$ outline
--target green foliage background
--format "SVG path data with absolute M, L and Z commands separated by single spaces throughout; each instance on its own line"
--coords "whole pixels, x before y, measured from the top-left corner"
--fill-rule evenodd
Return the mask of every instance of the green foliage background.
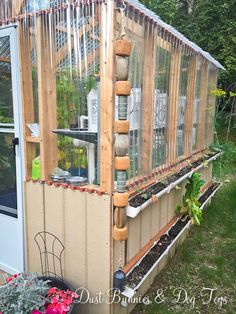
M 221 63 L 227 70 L 226 72 L 222 71 L 219 82 L 224 89 L 236 81 L 236 0 L 139 0 L 146 6 L 157 14 L 162 19 L 174 27 L 188 38 L 196 43 L 203 49 L 207 51 Z

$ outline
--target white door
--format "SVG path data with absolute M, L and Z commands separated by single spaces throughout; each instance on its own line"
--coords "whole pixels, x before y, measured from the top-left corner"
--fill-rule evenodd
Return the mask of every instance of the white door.
M 22 126 L 21 115 L 20 92 L 19 66 L 18 57 L 18 47 L 17 26 L 6 27 L 0 29 L 0 269 L 12 273 L 20 272 L 24 271 L 24 258 L 23 213 L 23 159 Z

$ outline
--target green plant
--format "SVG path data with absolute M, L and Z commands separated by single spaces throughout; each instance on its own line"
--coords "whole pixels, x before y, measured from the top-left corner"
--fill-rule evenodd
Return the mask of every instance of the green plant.
M 43 296 L 46 296 L 49 288 L 48 286 L 48 282 L 44 281 L 38 279 L 36 274 L 19 274 L 6 279 L 6 284 L 0 288 L 0 313 L 7 314 L 22 314 L 31 313 L 35 308 L 39 309 L 44 306 L 45 302 L 49 299 Z
M 201 174 L 195 173 L 188 179 L 188 181 L 185 187 L 186 191 L 183 197 L 183 205 L 178 205 L 175 212 L 183 214 L 187 214 L 193 219 L 191 220 L 199 226 L 202 220 L 202 211 L 200 208 L 200 204 L 198 201 L 199 196 L 201 187 L 205 184 L 204 180 L 200 179 Z

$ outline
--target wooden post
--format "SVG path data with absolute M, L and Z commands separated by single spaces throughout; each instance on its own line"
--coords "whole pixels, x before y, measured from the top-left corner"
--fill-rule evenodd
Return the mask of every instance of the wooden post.
M 53 170 L 57 164 L 57 150 L 56 135 L 52 134 L 52 129 L 56 129 L 57 125 L 56 98 L 56 81 L 55 62 L 56 58 L 55 54 L 55 50 L 52 39 L 52 42 L 50 46 L 48 23 L 44 23 L 47 16 L 39 16 L 37 19 L 37 28 L 36 38 L 38 73 L 38 91 L 39 113 L 40 135 L 40 148 L 41 168 L 42 174 L 41 176 L 42 180 L 48 180 Z
M 201 85 L 200 107 L 199 116 L 199 122 L 197 132 L 197 150 L 201 150 L 205 148 L 205 126 L 206 110 L 206 106 L 208 91 L 208 64 L 206 61 L 202 68 Z
M 113 169 L 114 159 L 114 119 L 114 107 L 115 97 L 113 79 L 114 81 L 114 61 L 113 44 L 114 22 L 114 0 L 111 0 L 106 3 L 102 3 L 101 40 L 101 59 L 100 63 L 101 69 L 101 91 L 100 114 L 100 188 L 110 194 L 114 191 L 114 173 Z
M 12 0 L 12 16 L 13 18 L 20 14 L 24 0 Z
M 216 96 L 210 92 L 217 89 L 217 68 L 210 70 L 209 77 L 210 85 L 208 91 L 208 102 L 207 106 L 208 114 L 208 122 L 207 120 L 208 125 L 206 137 L 206 145 L 208 146 L 213 144 L 214 140 L 214 118 L 215 114 Z
M 185 120 L 185 126 L 184 147 L 184 152 L 185 156 L 190 156 L 192 153 L 192 139 L 193 119 L 193 114 L 195 99 L 196 76 L 197 70 L 197 59 L 196 55 L 195 55 L 191 57 L 189 64 L 188 78 L 187 87 L 187 102 Z
M 27 126 L 27 123 L 35 123 L 34 110 L 34 104 L 32 84 L 32 73 L 31 54 L 30 31 L 29 23 L 24 30 L 21 22 L 19 25 L 19 36 L 20 58 L 21 81 L 22 99 L 23 124 L 24 140 L 25 160 L 26 178 L 32 176 L 32 161 L 35 157 L 36 150 L 35 148 L 35 144 L 30 142 L 26 139 L 30 137 L 30 131 Z
M 153 25 L 149 21 L 149 27 L 145 28 L 144 40 L 145 45 L 144 60 L 143 83 L 143 96 L 142 119 L 142 155 L 141 164 L 142 174 L 149 174 L 152 169 L 152 158 L 153 120 L 153 103 L 154 97 L 155 75 L 155 68 L 156 50 L 154 36 L 152 29 Z
M 176 160 L 176 154 L 177 132 L 177 126 L 178 112 L 179 90 L 180 75 L 181 57 L 181 51 L 179 47 L 178 47 L 173 50 L 171 58 L 170 78 L 169 93 L 169 108 L 168 112 L 167 133 L 167 141 L 168 149 L 167 164 L 173 164 Z

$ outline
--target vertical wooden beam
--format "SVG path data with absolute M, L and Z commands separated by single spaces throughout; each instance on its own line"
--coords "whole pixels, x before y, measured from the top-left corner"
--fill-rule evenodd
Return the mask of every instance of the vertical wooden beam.
M 12 16 L 13 18 L 20 14 L 21 10 L 24 0 L 12 0 Z
M 142 134 L 141 132 L 142 140 L 142 157 L 141 162 L 142 174 L 149 174 L 152 169 L 152 150 L 153 128 L 153 102 L 154 98 L 155 78 L 155 62 L 156 50 L 153 30 L 153 26 L 150 21 L 147 28 L 145 28 L 144 40 L 145 40 L 144 64 L 143 79 L 143 95 L 142 118 Z
M 101 85 L 100 118 L 100 188 L 111 194 L 114 188 L 114 173 L 113 169 L 114 157 L 114 151 L 113 147 L 114 143 L 114 106 L 115 100 L 113 79 L 114 81 L 114 59 L 113 44 L 114 22 L 114 0 L 111 0 L 106 3 L 101 3 L 101 12 L 102 16 L 101 27 L 101 57 L 100 61 L 101 73 Z
M 171 58 L 170 78 L 169 91 L 169 104 L 167 130 L 167 140 L 168 150 L 167 163 L 170 164 L 174 163 L 176 160 L 176 154 L 177 132 L 177 125 L 178 113 L 179 91 L 180 76 L 181 56 L 181 51 L 179 47 L 178 47 L 173 50 Z
M 190 156 L 192 153 L 192 136 L 193 120 L 193 116 L 195 97 L 196 78 L 197 68 L 197 59 L 196 55 L 195 55 L 191 57 L 189 64 L 189 69 L 187 87 L 187 102 L 185 118 L 185 126 L 184 147 L 184 152 L 185 156 Z
M 208 68 L 208 64 L 206 61 L 202 68 L 201 83 L 201 90 L 200 103 L 199 118 L 199 122 L 197 132 L 197 142 L 196 147 L 197 145 L 197 150 L 201 150 L 205 148 L 205 129 L 206 109 L 206 105 L 208 93 L 208 72 L 209 72 Z
M 56 84 L 55 59 L 56 61 L 54 42 L 53 44 L 54 35 L 51 44 L 49 37 L 49 28 L 48 23 L 45 23 L 48 16 L 39 16 L 37 19 L 37 25 L 36 42 L 37 52 L 38 86 L 39 115 L 40 133 L 40 151 L 42 179 L 47 181 L 57 164 L 57 148 L 56 137 L 51 131 L 57 127 L 56 97 Z M 53 30 L 51 30 L 52 34 Z
M 214 119 L 215 113 L 216 97 L 215 95 L 211 93 L 214 89 L 215 91 L 217 87 L 217 68 L 213 69 L 211 69 L 211 71 L 209 74 L 209 80 L 210 84 L 208 90 L 208 102 L 207 106 L 208 114 L 208 119 L 207 124 L 208 122 L 208 127 L 206 128 L 207 132 L 206 137 L 205 135 L 206 141 L 206 145 L 208 146 L 213 144 L 214 138 Z
M 27 142 L 27 136 L 30 136 L 30 131 L 27 126 L 27 123 L 35 123 L 34 110 L 34 105 L 32 75 L 31 53 L 30 32 L 30 28 L 28 22 L 23 30 L 22 22 L 19 25 L 19 36 L 20 58 L 21 81 L 22 101 L 23 124 L 24 140 L 25 160 L 26 178 L 32 176 L 32 161 L 35 157 L 36 150 L 35 148 L 35 144 Z

